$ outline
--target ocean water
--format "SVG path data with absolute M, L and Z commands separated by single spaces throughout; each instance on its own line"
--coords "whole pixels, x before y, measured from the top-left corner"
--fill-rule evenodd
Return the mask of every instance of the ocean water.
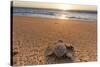
M 56 10 L 52 9 L 48 9 L 36 8 L 27 8 L 17 7 L 13 7 L 13 14 L 11 15 L 16 16 L 31 16 L 35 17 L 33 16 L 38 17 L 52 18 L 66 19 L 70 18 L 68 19 L 72 18 L 70 19 L 82 19 L 85 20 L 83 19 L 88 20 L 97 20 L 97 12 L 95 11 L 72 11 L 64 10 L 60 10 L 54 9 Z

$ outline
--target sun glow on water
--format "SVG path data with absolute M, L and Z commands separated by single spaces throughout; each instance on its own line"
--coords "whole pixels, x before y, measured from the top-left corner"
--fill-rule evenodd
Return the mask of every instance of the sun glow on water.
M 63 15 L 59 16 L 59 19 L 67 19 L 66 16 L 67 15 L 61 14 Z

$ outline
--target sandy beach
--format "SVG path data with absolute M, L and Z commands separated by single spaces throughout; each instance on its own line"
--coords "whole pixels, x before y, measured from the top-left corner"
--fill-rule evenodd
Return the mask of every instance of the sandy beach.
M 97 59 L 97 37 L 97 32 L 96 28 L 97 22 L 95 21 L 78 20 L 66 19 L 51 19 L 34 17 L 18 16 L 13 16 L 13 48 L 13 65 L 29 65 L 46 64 L 51 64 L 51 62 L 49 61 L 46 60 L 44 55 L 45 49 L 49 46 L 51 46 L 55 44 L 53 43 L 59 40 L 62 40 L 67 43 L 71 43 L 72 45 L 75 49 L 75 55 L 76 61 L 74 62 L 81 62 L 96 61 Z M 53 63 L 62 63 L 60 62 L 52 62 Z M 66 63 L 68 62 L 63 62 Z

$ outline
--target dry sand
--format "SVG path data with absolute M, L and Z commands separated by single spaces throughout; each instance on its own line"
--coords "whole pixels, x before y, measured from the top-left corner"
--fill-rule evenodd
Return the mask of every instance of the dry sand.
M 58 61 L 56 62 L 53 62 L 54 59 L 51 59 L 51 61 L 46 60 L 45 55 L 44 56 L 46 47 L 51 46 L 53 46 L 55 41 L 62 40 L 67 43 L 71 43 L 72 45 L 75 49 L 75 55 L 76 61 L 74 62 L 79 62 L 96 61 L 97 59 L 97 46 L 96 39 L 97 34 L 96 25 L 97 24 L 96 21 L 91 21 L 77 20 L 65 19 L 67 20 L 61 19 L 52 19 L 40 18 L 32 17 L 18 16 L 14 16 L 13 19 L 13 51 L 13 65 L 27 65 L 44 64 L 59 63 L 63 63 L 62 59 L 61 62 L 58 62 L 60 59 L 55 61 Z M 63 62 L 67 63 L 67 61 L 65 61 Z

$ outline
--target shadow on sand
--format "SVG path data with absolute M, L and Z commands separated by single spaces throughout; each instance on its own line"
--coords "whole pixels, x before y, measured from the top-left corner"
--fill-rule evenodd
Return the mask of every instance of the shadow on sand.
M 46 64 L 54 64 L 67 63 L 73 63 L 74 62 L 72 58 L 69 58 L 65 56 L 59 58 L 54 55 L 49 55 L 51 56 L 46 56 L 45 59 Z

